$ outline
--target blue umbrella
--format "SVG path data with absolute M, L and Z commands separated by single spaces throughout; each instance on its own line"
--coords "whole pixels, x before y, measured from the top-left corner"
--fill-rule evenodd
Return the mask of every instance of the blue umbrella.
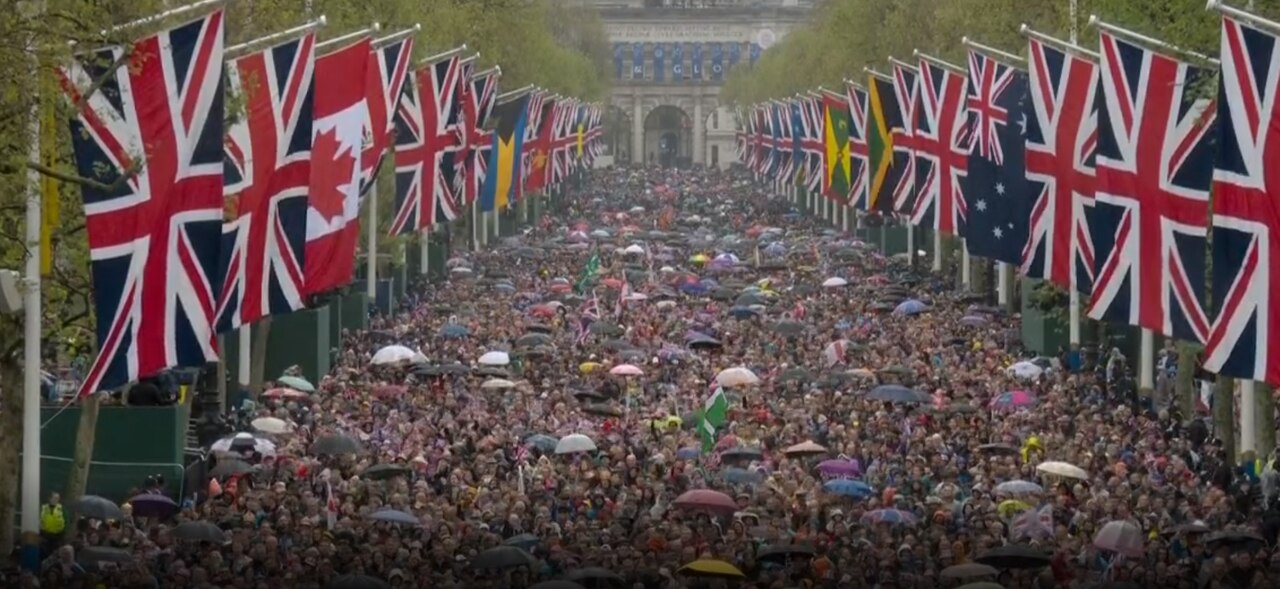
M 679 289 L 682 293 L 698 296 L 705 294 L 709 288 L 699 283 L 691 283 L 680 284 Z
M 918 520 L 914 514 L 904 511 L 896 509 L 878 509 L 867 513 L 862 516 L 862 522 L 869 523 L 899 525 L 914 525 Z
M 895 403 L 925 403 L 931 400 L 927 394 L 909 388 L 901 385 L 891 384 L 876 386 L 867 394 L 867 398 Z
M 444 326 L 439 330 L 440 336 L 447 338 L 464 338 L 470 335 L 469 329 L 465 325 L 451 323 Z
M 786 246 L 779 242 L 773 242 L 764 248 L 764 253 L 773 256 L 778 256 L 784 254 L 786 251 Z
M 1043 493 L 1044 489 L 1040 485 L 1033 482 L 1022 480 L 1014 480 L 998 484 L 995 488 L 996 493 L 1007 495 L 1023 495 Z
M 557 438 L 543 434 L 535 434 L 525 439 L 525 444 L 532 446 L 545 452 L 553 452 L 559 441 Z
M 893 311 L 893 313 L 901 315 L 914 315 L 922 313 L 928 310 L 928 305 L 916 299 L 908 299 L 897 306 Z
M 401 511 L 393 509 L 383 509 L 368 515 L 368 519 L 375 521 L 415 526 L 421 525 L 419 519 L 414 515 Z
M 824 491 L 832 494 L 859 499 L 864 499 L 873 495 L 874 491 L 871 486 L 862 481 L 850 479 L 837 479 L 826 482 L 823 486 Z
M 690 460 L 698 458 L 701 454 L 701 449 L 696 447 L 684 447 L 677 450 L 676 454 L 677 458 L 684 460 Z
M 743 306 L 736 306 L 729 309 L 729 314 L 737 319 L 746 319 L 760 315 L 757 311 L 749 307 Z
M 512 293 L 516 291 L 516 289 L 514 285 L 507 283 L 497 283 L 492 287 L 497 291 L 505 293 Z
M 764 478 L 763 473 L 756 471 L 751 471 L 741 468 L 731 467 L 726 469 L 722 472 L 722 476 L 727 483 L 734 484 L 758 484 L 762 482 Z

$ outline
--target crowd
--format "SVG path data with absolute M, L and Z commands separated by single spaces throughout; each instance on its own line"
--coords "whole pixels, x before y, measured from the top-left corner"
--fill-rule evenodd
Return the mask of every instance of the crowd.
M 171 506 L 156 498 L 68 525 L 64 546 L 51 554 L 41 574 L 8 587 L 532 587 L 601 587 L 904 588 L 949 587 L 1068 588 L 1102 584 L 1214 589 L 1280 586 L 1280 553 L 1273 550 L 1280 514 L 1257 490 L 1258 478 L 1226 457 L 1201 423 L 1162 403 L 1117 403 L 1103 373 L 1021 353 L 1014 318 L 845 234 L 822 227 L 744 176 L 718 171 L 618 168 L 595 172 L 524 233 L 479 252 L 453 252 L 448 280 L 422 286 L 402 313 L 374 319 L 368 332 L 344 334 L 334 369 L 314 386 L 290 375 L 244 407 L 246 432 L 223 443 L 207 485 Z M 720 422 L 719 398 L 729 403 Z

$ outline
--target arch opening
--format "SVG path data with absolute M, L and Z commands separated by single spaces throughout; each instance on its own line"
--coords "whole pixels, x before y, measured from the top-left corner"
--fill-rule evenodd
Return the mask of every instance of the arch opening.
M 662 105 L 655 108 L 644 118 L 644 162 L 665 167 L 688 167 L 692 160 L 693 120 L 682 108 L 670 105 Z

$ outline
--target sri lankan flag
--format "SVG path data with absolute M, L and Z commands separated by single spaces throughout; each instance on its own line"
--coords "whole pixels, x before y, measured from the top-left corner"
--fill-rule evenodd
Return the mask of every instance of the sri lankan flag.
M 844 96 L 827 92 L 823 92 L 823 115 L 824 173 L 822 187 L 824 195 L 840 203 L 847 204 L 851 185 L 852 171 L 852 160 L 850 148 L 850 113 L 848 103 Z
M 521 181 L 524 141 L 527 124 L 529 93 L 525 93 L 495 105 L 490 118 L 496 120 L 485 178 L 480 197 L 480 207 L 483 212 L 506 209 L 517 197 L 515 191 Z
M 867 120 L 867 139 L 869 158 L 870 187 L 868 193 L 868 209 L 892 213 L 894 205 L 892 192 L 897 183 L 897 175 L 902 174 L 901 167 L 894 167 L 893 130 L 904 128 L 904 118 L 897 102 L 892 79 L 873 72 L 869 78 L 868 90 L 869 104 Z

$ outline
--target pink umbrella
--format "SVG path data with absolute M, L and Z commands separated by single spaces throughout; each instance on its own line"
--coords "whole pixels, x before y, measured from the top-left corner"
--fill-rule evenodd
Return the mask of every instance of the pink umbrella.
M 269 398 L 296 400 L 309 399 L 309 395 L 307 393 L 284 387 L 280 387 L 271 389 L 263 393 L 263 396 Z
M 1033 406 L 1037 399 L 1029 393 L 1023 390 L 1015 390 L 1002 393 L 991 402 L 994 409 L 1008 410 L 1017 409 Z
M 643 375 L 643 371 L 639 368 L 630 364 L 622 364 L 612 368 L 609 374 L 620 376 L 639 376 Z
M 674 506 L 683 509 L 735 513 L 739 509 L 733 498 L 721 492 L 705 489 L 698 489 L 685 492 L 674 500 Z
M 824 475 L 833 476 L 857 476 L 861 474 L 861 469 L 859 464 L 855 461 L 847 459 L 829 459 L 821 462 L 817 465 L 818 471 Z
M 1123 521 L 1111 521 L 1104 525 L 1102 529 L 1095 535 L 1094 544 L 1097 548 L 1114 552 L 1129 557 L 1141 557 L 1144 553 L 1144 540 L 1142 530 L 1133 524 Z

